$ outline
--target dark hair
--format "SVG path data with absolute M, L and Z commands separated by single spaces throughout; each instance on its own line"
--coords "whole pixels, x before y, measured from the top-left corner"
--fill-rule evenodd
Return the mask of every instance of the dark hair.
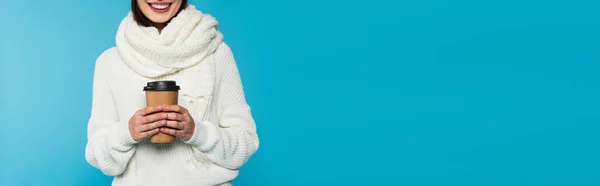
M 140 9 L 137 3 L 138 0 L 132 0 L 131 7 L 134 19 L 137 23 L 138 25 L 148 27 L 152 26 L 156 26 L 153 22 L 144 15 Z M 188 3 L 188 0 L 182 0 L 181 5 L 174 17 L 178 15 L 177 14 L 187 7 Z

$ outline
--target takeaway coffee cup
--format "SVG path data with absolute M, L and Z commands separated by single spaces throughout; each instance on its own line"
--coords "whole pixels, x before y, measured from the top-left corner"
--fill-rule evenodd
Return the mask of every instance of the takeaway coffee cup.
M 148 82 L 144 89 L 146 96 L 146 100 L 147 106 L 168 105 L 178 105 L 178 92 L 180 88 L 175 81 L 154 81 L 152 82 Z M 159 133 L 151 137 L 150 141 L 153 143 L 171 143 L 176 141 L 176 138 L 174 136 L 162 133 Z

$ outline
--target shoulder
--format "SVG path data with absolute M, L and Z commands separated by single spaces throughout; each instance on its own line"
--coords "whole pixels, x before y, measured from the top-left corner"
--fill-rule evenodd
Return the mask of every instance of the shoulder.
M 233 54 L 232 50 L 229 46 L 229 45 L 224 42 L 222 42 L 219 46 L 215 52 L 215 62 L 216 72 L 218 77 L 228 77 L 232 75 L 232 74 L 236 74 L 239 73 L 237 69 L 237 64 Z
M 217 69 L 217 75 L 222 75 L 227 73 L 232 70 L 236 68 L 237 66 L 236 62 L 230 47 L 225 42 L 221 42 L 221 43 L 215 52 L 215 66 Z
M 119 58 L 119 53 L 116 47 L 112 47 L 105 50 L 97 57 L 96 62 L 97 63 L 106 63 L 107 61 L 111 61 L 115 58 Z
M 103 51 L 97 58 L 95 64 L 96 68 L 107 68 L 105 67 L 112 65 L 108 63 L 110 63 L 120 59 L 119 53 L 116 47 L 112 47 Z
M 217 70 L 218 73 L 224 71 L 226 71 L 232 67 L 236 65 L 236 62 L 233 54 L 231 49 L 227 43 L 223 42 L 218 46 L 214 54 L 215 59 L 215 63 Z
M 229 46 L 226 42 L 221 42 L 215 52 L 215 56 L 217 59 L 221 59 L 227 57 L 233 56 L 231 48 Z

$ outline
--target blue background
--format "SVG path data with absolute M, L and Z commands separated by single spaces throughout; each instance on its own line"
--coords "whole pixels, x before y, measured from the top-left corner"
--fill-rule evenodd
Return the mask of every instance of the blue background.
M 259 151 L 241 171 L 234 185 L 399 185 L 422 186 L 455 185 L 467 186 L 496 185 L 516 186 L 569 185 L 600 185 L 600 77 L 599 71 L 600 49 L 600 0 L 513 0 L 491 1 L 471 0 L 371 1 L 315 0 L 293 1 L 263 0 L 192 0 L 200 9 L 217 17 L 226 42 L 233 48 L 258 128 L 261 144 Z M 114 45 L 114 36 L 119 23 L 129 9 L 129 1 L 117 0 L 91 1 L 70 0 L 54 1 L 14 1 L 2 0 L 0 47 L 0 185 L 110 185 L 111 179 L 89 165 L 84 158 L 87 121 L 90 112 L 93 69 L 96 57 L 104 50 Z

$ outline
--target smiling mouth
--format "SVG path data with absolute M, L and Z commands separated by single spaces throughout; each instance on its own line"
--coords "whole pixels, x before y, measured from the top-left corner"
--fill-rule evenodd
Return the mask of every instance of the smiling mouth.
M 171 5 L 173 3 L 148 3 L 149 6 L 156 10 L 160 10 L 159 11 L 163 10 L 163 11 L 168 9 Z

